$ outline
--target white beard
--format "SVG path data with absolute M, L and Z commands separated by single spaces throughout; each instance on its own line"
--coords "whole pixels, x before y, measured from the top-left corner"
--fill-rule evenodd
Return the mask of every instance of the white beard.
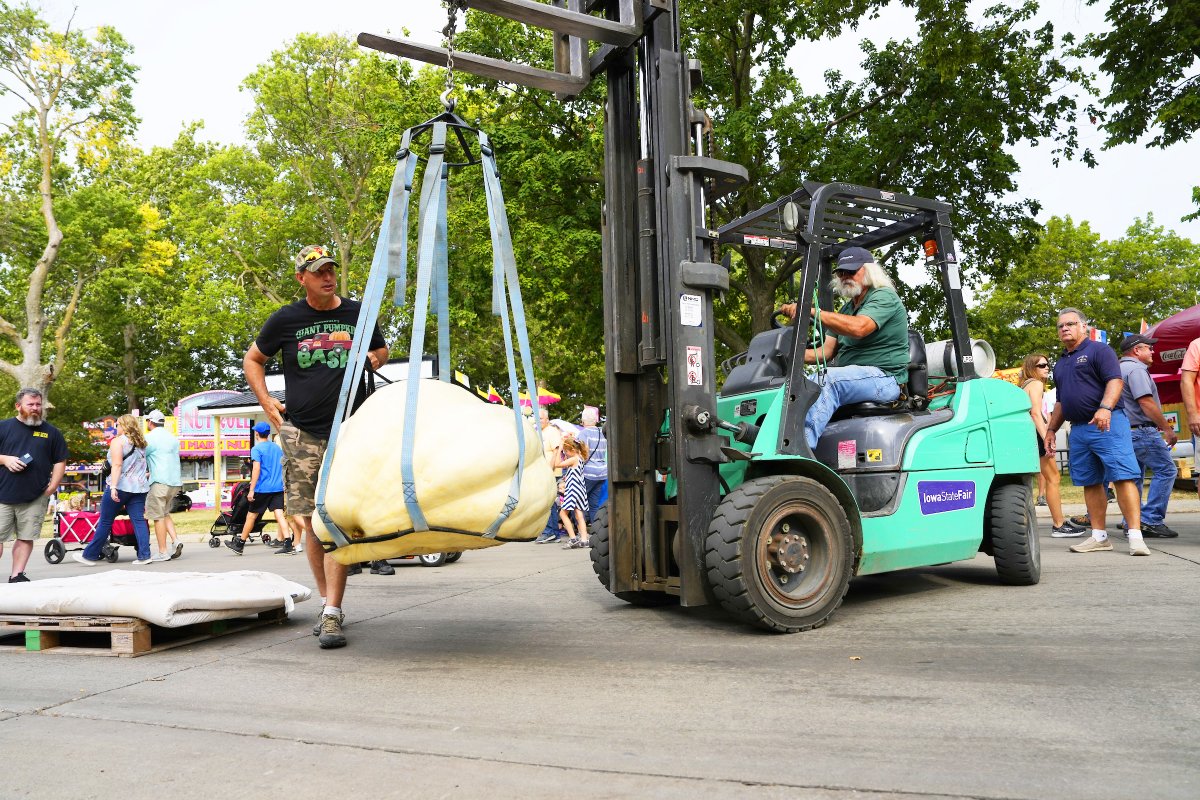
M 841 280 L 835 277 L 830 281 L 830 288 L 836 295 L 845 300 L 853 300 L 862 294 L 865 288 L 860 286 L 852 280 L 846 281 Z

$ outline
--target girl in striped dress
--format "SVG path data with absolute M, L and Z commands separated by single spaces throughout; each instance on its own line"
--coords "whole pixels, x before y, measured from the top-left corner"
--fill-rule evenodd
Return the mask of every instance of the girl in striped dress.
M 564 439 L 556 467 L 563 469 L 563 499 L 560 512 L 560 518 L 568 535 L 568 541 L 563 545 L 563 549 L 590 548 L 590 543 L 586 526 L 587 495 L 582 472 L 582 464 L 588 460 L 588 449 L 586 444 L 575 439 L 573 435 L 568 434 Z

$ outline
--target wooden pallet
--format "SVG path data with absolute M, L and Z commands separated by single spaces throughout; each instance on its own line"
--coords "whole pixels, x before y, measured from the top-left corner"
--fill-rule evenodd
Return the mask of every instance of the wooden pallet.
M 56 616 L 0 614 L 0 651 L 17 652 L 42 652 L 133 657 L 181 646 L 264 625 L 279 623 L 288 617 L 281 606 L 252 616 L 205 622 L 173 628 L 159 627 L 139 618 L 100 616 Z

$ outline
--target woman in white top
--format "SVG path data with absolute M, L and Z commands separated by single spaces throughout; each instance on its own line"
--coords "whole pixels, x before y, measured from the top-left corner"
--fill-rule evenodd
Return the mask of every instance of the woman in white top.
M 146 443 L 139 420 L 131 415 L 123 415 L 116 421 L 117 434 L 111 441 L 107 457 L 112 469 L 101 498 L 99 523 L 91 541 L 82 553 L 72 554 L 75 560 L 90 566 L 99 564 L 103 559 L 103 550 L 110 537 L 115 517 L 122 511 L 128 514 L 133 525 L 137 546 L 137 559 L 133 563 L 141 566 L 152 562 L 149 541 L 149 527 L 144 514 L 145 501 L 150 487 L 148 468 L 145 456 Z

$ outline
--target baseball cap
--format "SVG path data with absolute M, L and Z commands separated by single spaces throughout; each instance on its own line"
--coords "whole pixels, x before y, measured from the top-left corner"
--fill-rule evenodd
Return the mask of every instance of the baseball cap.
M 1120 347 L 1121 352 L 1126 352 L 1141 344 L 1153 345 L 1159 340 L 1156 338 L 1149 337 L 1142 334 L 1133 334 L 1125 336 L 1121 342 Z
M 313 273 L 328 263 L 338 267 L 337 261 L 331 255 L 327 248 L 321 245 L 308 245 L 301 249 L 295 258 L 296 272 L 309 271 Z
M 836 266 L 834 268 L 838 271 L 857 271 L 863 264 L 872 263 L 876 260 L 873 255 L 869 250 L 859 247 L 851 247 L 846 249 L 839 255 Z
M 165 424 L 165 416 L 163 412 L 157 409 L 152 411 L 147 415 L 147 419 L 157 425 L 161 425 Z
M 257 433 L 264 436 L 270 433 L 271 427 L 268 422 L 263 421 L 253 425 L 253 430 Z

